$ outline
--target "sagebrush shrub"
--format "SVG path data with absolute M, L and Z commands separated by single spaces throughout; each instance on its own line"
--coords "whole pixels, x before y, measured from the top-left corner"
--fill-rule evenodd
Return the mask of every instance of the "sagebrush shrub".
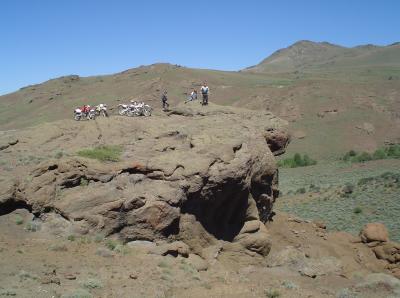
M 306 154 L 302 155 L 298 153 L 295 153 L 293 157 L 287 158 L 279 161 L 278 164 L 279 167 L 293 168 L 300 167 L 309 166 L 317 164 L 317 161 L 312 159 Z

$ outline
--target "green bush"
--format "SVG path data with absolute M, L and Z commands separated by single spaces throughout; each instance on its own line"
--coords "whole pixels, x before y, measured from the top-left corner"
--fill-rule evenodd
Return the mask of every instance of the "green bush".
M 15 222 L 18 226 L 19 225 L 23 224 L 24 221 L 22 217 L 18 215 L 15 217 Z
M 306 189 L 303 187 L 298 189 L 297 189 L 295 193 L 298 194 L 302 194 L 306 193 Z
M 290 281 L 286 280 L 282 282 L 282 286 L 287 289 L 296 289 L 299 287 L 294 283 Z
M 169 267 L 168 263 L 167 263 L 163 260 L 161 261 L 157 264 L 158 267 L 165 268 Z
M 363 152 L 353 158 L 354 160 L 354 162 L 364 162 L 368 161 L 373 160 L 373 158 L 371 154 L 367 152 Z
M 81 178 L 80 182 L 80 186 L 88 186 L 89 184 L 89 180 L 88 180 L 85 178 Z
M 395 158 L 399 159 L 400 157 L 400 145 L 398 144 L 394 145 L 392 145 L 388 147 L 385 148 L 385 152 L 389 158 Z
M 360 207 L 356 207 L 353 209 L 353 213 L 355 214 L 359 214 L 362 213 L 362 208 Z
M 104 237 L 104 235 L 100 234 L 96 234 L 94 238 L 94 242 L 99 243 L 103 241 Z
M 279 291 L 275 289 L 271 290 L 266 290 L 265 292 L 265 296 L 268 298 L 276 298 L 281 297 L 281 295 Z
M 81 286 L 87 289 L 95 289 L 102 288 L 103 286 L 102 282 L 99 280 L 95 278 L 90 278 L 81 282 Z
M 70 234 L 67 238 L 67 240 L 71 241 L 75 241 L 76 237 L 76 236 L 71 234 L 71 236 Z
M 108 239 L 105 243 L 105 245 L 108 249 L 113 250 L 117 247 L 119 243 L 117 241 L 110 239 Z
M 357 153 L 356 151 L 352 150 L 344 154 L 342 158 L 341 159 L 345 161 L 354 162 L 364 162 L 372 160 L 378 160 L 390 158 L 400 159 L 400 145 L 390 145 L 390 146 L 383 148 L 379 148 L 376 150 L 371 154 L 367 152 L 361 152 Z
M 303 160 L 300 154 L 298 153 L 296 153 L 293 158 L 294 164 L 298 166 L 303 166 L 304 162 L 303 164 Z
M 349 193 L 353 193 L 355 187 L 354 186 L 354 185 L 348 182 L 344 185 L 344 186 L 342 190 L 344 191 L 342 192 Z
M 320 187 L 313 184 L 310 184 L 309 189 L 310 193 L 311 192 L 317 193 L 321 191 L 321 188 Z
M 300 153 L 296 153 L 293 157 L 287 158 L 279 161 L 278 164 L 279 167 L 291 168 L 308 166 L 313 165 L 315 165 L 317 162 L 309 157 L 306 153 L 302 157 Z
M 387 158 L 387 154 L 386 154 L 385 150 L 380 148 L 381 149 L 378 149 L 374 152 L 372 156 L 374 160 L 385 159 Z
M 347 161 L 352 160 L 350 159 L 358 154 L 353 150 L 351 150 L 349 151 L 344 155 L 342 159 L 345 161 Z
M 105 162 L 108 161 L 115 162 L 120 160 L 120 156 L 122 152 L 122 148 L 119 146 L 101 146 L 91 149 L 84 149 L 78 152 L 78 155 L 83 157 L 95 159 Z
M 82 236 L 78 238 L 77 239 L 79 244 L 82 245 L 90 244 L 92 241 L 92 239 L 90 237 L 86 236 Z
M 25 228 L 27 231 L 34 232 L 39 231 L 41 227 L 40 223 L 35 221 L 31 221 L 26 224 Z

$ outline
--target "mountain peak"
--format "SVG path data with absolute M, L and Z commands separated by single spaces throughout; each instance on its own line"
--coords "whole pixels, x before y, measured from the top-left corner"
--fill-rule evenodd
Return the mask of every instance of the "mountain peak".
M 318 42 L 307 40 L 300 40 L 289 46 L 287 49 L 291 48 L 302 47 L 329 47 L 342 48 L 344 47 L 334 44 L 324 41 L 322 42 Z
M 351 48 L 345 47 L 327 42 L 316 42 L 308 40 L 300 40 L 289 46 L 275 52 L 257 65 L 246 69 L 246 71 L 257 72 L 289 72 L 326 67 L 331 67 L 339 65 L 346 66 L 352 63 L 359 65 L 365 63 L 370 65 L 369 58 L 372 61 L 382 61 L 378 63 L 386 63 L 382 58 L 376 59 L 372 55 L 382 55 L 379 51 L 392 48 L 397 49 L 398 43 L 386 47 L 369 44 Z M 398 54 L 387 54 L 388 63 L 392 63 Z
M 300 40 L 298 41 L 291 45 L 291 46 L 302 45 L 316 44 L 317 43 L 309 40 Z

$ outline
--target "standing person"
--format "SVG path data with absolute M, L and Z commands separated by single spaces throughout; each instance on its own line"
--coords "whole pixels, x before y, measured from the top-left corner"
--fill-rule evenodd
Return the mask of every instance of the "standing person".
M 208 105 L 208 99 L 209 91 L 209 87 L 208 87 L 206 82 L 204 82 L 201 88 L 202 98 L 203 98 L 202 103 L 202 105 Z
M 167 92 L 166 89 L 162 95 L 161 99 L 162 103 L 162 107 L 164 111 L 168 109 L 169 107 L 167 95 Z

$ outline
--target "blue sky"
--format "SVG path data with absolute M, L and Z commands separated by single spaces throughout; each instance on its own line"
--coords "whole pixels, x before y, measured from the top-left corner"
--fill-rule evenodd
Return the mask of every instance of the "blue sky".
M 384 45 L 400 41 L 400 0 L 342 0 L 330 1 L 326 0 L 234 1 L 149 0 L 145 1 L 98 0 L 0 0 L 0 94 L 5 94 L 27 85 L 37 83 L 63 75 L 76 74 L 83 76 L 113 73 L 137 66 L 159 62 L 167 62 L 192 67 L 228 70 L 237 70 L 256 64 L 279 48 L 285 47 L 299 40 L 327 41 L 346 46 L 352 46 L 369 43 Z

